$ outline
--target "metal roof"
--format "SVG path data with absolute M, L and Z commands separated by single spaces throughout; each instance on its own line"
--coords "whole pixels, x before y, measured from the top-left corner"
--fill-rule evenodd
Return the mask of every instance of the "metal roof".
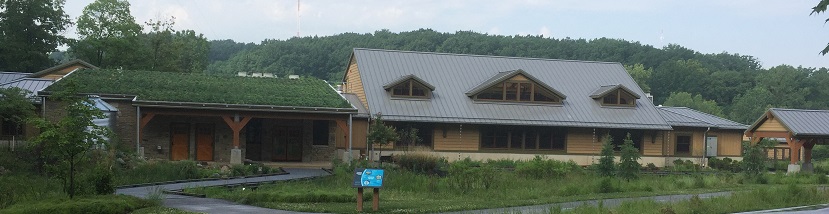
M 480 84 L 466 92 L 465 94 L 470 97 L 475 95 L 486 89 L 493 87 L 496 84 L 518 75 L 523 75 L 534 82 L 538 85 L 547 90 L 553 93 L 563 99 L 566 99 L 566 95 L 565 95 L 528 73 L 520 69 L 510 71 L 500 72 L 489 79 Z
M 0 72 L 0 84 L 2 84 L 10 82 L 18 79 L 23 78 L 29 75 L 30 75 L 30 73 L 12 72 Z
M 432 91 L 434 91 L 435 87 L 427 82 L 414 75 L 410 74 L 401 77 L 396 80 L 386 84 L 382 87 L 387 90 L 399 84 L 409 80 L 414 80 L 418 82 L 422 85 L 428 88 Z
M 70 61 L 42 70 L 32 74 L 28 77 L 42 77 L 52 72 L 75 65 L 77 64 L 85 67 L 91 69 L 98 69 L 98 67 L 79 59 L 75 59 L 75 60 Z
M 34 97 L 35 93 L 51 85 L 54 81 L 50 79 L 34 78 L 22 78 L 6 83 L 0 84 L 0 88 L 8 88 L 15 87 L 23 89 L 29 91 L 29 97 Z
M 618 85 L 609 85 L 601 86 L 595 90 L 590 95 L 591 98 L 596 99 L 603 97 L 609 93 L 615 91 L 616 89 L 620 89 L 632 95 L 637 99 L 640 99 L 641 97 L 630 89 L 621 84 L 616 84 Z
M 357 114 L 353 116 L 358 117 L 369 117 L 370 115 L 369 113 L 356 94 L 346 93 L 342 93 L 343 97 L 345 97 L 347 101 L 353 105 L 357 110 Z
M 665 119 L 671 126 L 678 127 L 701 127 L 705 128 L 709 127 L 713 128 L 724 129 L 745 130 L 749 126 L 729 120 L 716 116 L 685 107 L 667 107 L 659 106 L 657 108 Z
M 767 111 L 772 114 L 778 120 L 795 136 L 816 136 L 829 137 L 829 110 L 816 110 L 772 108 Z M 767 114 L 764 114 L 760 119 L 751 126 L 751 130 L 756 129 L 760 124 L 760 123 L 766 119 Z
M 365 91 L 369 109 L 372 114 L 380 112 L 389 121 L 451 122 L 458 123 L 556 126 L 671 130 L 671 128 L 650 101 L 641 99 L 636 101 L 636 107 L 604 107 L 597 101 L 589 97 L 595 88 L 605 85 L 627 85 L 634 86 L 632 93 L 641 96 L 645 94 L 629 75 L 620 63 L 561 60 L 471 55 L 367 49 L 357 48 L 353 55 L 359 70 Z M 520 69 L 569 97 L 560 104 L 511 103 L 475 101 L 468 97 L 465 92 L 495 77 L 499 79 L 500 72 Z M 383 89 L 383 84 L 409 74 L 415 75 L 430 83 L 436 87 L 430 99 L 392 99 L 387 91 Z

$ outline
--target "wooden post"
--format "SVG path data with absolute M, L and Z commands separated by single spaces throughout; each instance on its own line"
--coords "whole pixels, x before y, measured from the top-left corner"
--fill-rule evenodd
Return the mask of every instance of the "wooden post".
M 373 199 L 372 197 L 373 206 L 372 208 L 374 212 L 378 211 L 379 207 L 379 188 L 373 188 Z
M 357 212 L 362 212 L 363 210 L 363 188 L 358 188 L 357 197 Z
M 245 127 L 246 124 L 250 121 L 252 117 L 245 117 L 239 121 L 235 121 L 229 116 L 224 116 L 222 117 L 228 126 L 232 129 L 233 133 L 233 145 L 235 149 L 238 149 L 240 144 L 240 133 L 241 129 Z

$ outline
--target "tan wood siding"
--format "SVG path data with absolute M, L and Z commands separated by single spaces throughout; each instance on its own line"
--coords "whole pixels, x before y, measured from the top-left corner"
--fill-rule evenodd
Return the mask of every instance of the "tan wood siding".
M 663 132 L 659 131 L 653 131 L 651 132 L 646 132 L 644 137 L 643 144 L 643 149 L 642 154 L 648 156 L 659 156 L 663 155 L 663 145 L 662 136 Z
M 601 144 L 597 142 L 594 142 L 593 130 L 591 129 L 573 128 L 568 129 L 566 140 L 567 140 L 566 145 L 567 153 L 578 154 L 597 154 L 601 149 Z
M 480 134 L 477 126 L 471 125 L 448 124 L 436 126 L 433 133 L 434 139 L 434 144 L 433 149 L 436 151 L 475 151 L 479 150 L 480 138 Z M 443 130 L 446 129 L 446 137 L 443 136 Z
M 360 119 L 356 119 L 352 121 L 352 148 L 359 149 L 366 149 L 368 121 Z M 348 140 L 342 129 L 337 128 L 335 132 L 336 138 L 335 140 L 337 148 L 348 149 Z
M 759 131 L 781 131 L 785 132 L 787 131 L 783 125 L 779 121 L 774 118 L 770 118 L 763 122 L 756 130 Z
M 509 80 L 514 81 L 528 81 L 529 79 L 523 75 L 519 75 L 521 74 L 517 75 L 509 79 Z
M 676 136 L 691 136 L 691 149 L 690 147 L 691 156 L 701 156 L 704 151 L 703 145 L 704 137 L 704 130 L 688 128 L 675 128 L 675 130 L 668 132 L 665 138 L 667 147 L 665 151 L 667 155 L 673 156 L 676 155 Z
M 718 156 L 741 156 L 742 131 L 721 131 L 712 134 L 717 135 L 717 150 Z
M 356 63 L 356 59 L 352 56 L 348 69 L 346 73 L 346 81 L 345 86 L 343 90 L 346 93 L 351 93 L 356 95 L 364 106 L 368 108 L 365 92 L 359 71 L 358 66 Z

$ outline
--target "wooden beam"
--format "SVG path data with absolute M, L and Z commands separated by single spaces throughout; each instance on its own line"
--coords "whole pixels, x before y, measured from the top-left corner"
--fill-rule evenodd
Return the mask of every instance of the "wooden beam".
M 142 116 L 140 123 L 140 129 L 142 129 L 143 130 L 146 125 L 153 119 L 156 114 L 154 113 L 147 113 Z
M 234 148 L 238 149 L 240 145 L 240 132 L 243 127 L 253 118 L 251 117 L 245 117 L 240 120 L 242 121 L 237 122 L 233 120 L 230 116 L 224 115 L 226 116 L 222 116 L 223 119 L 230 128 L 232 129 L 233 133 L 233 142 Z
M 751 132 L 752 134 L 752 136 L 748 136 L 748 137 L 752 137 L 773 138 L 785 138 L 789 137 L 790 133 L 789 132 L 775 131 L 758 131 L 756 132 Z

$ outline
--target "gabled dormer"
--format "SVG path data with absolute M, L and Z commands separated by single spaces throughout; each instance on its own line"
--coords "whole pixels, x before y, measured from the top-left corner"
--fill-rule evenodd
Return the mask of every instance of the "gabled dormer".
M 427 82 L 418 77 L 414 75 L 410 74 L 410 75 L 403 76 L 391 82 L 384 85 L 384 89 L 389 92 L 392 97 L 407 98 L 414 98 L 429 99 L 432 93 L 435 89 L 435 87 Z
M 635 107 L 636 103 L 636 99 L 641 97 L 635 93 L 631 90 L 623 85 L 618 84 L 616 85 L 608 85 L 602 86 L 598 88 L 589 96 L 594 99 L 600 99 L 603 106 Z
M 521 103 L 534 103 L 557 104 L 561 104 L 566 96 L 523 70 L 520 69 L 511 71 L 501 72 L 466 92 L 466 95 L 474 100 L 479 101 L 512 102 Z

